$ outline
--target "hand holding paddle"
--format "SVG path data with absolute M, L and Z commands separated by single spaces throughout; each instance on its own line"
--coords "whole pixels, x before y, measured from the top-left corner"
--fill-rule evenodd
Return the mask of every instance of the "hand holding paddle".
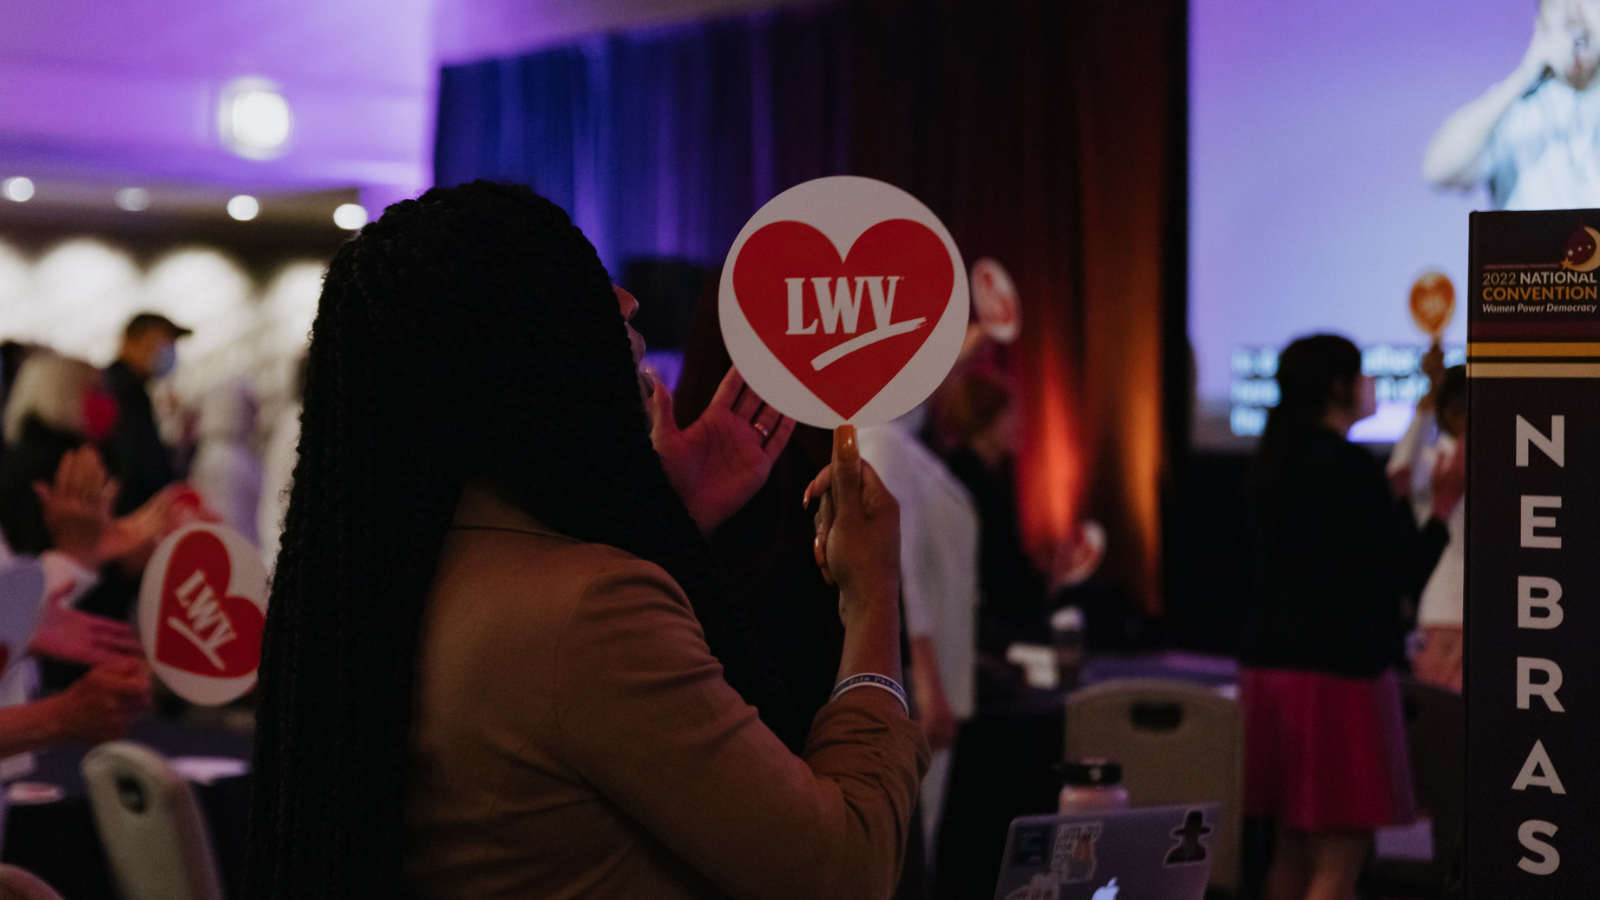
M 813 496 L 820 498 L 813 552 L 825 578 L 841 587 L 841 616 L 848 628 L 853 616 L 863 611 L 857 607 L 886 597 L 898 603 L 899 561 L 899 504 L 870 465 L 861 459 L 854 426 L 844 425 L 834 430 L 833 460 L 806 489 L 805 500 L 808 507 Z
M 839 610 L 846 632 L 839 674 L 840 680 L 863 671 L 901 678 L 899 638 L 899 504 L 870 465 L 861 459 L 854 426 L 844 425 L 834 430 L 833 460 L 807 487 L 803 499 L 808 508 L 813 497 L 821 499 L 815 521 L 814 554 L 826 580 L 840 587 Z

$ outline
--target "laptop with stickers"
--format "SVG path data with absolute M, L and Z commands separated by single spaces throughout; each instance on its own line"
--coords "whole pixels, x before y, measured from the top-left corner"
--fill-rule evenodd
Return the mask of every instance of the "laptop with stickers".
M 1200 900 L 1204 896 L 1221 815 L 1219 803 L 1108 810 L 1091 814 L 1022 816 L 1011 823 L 994 900 Z

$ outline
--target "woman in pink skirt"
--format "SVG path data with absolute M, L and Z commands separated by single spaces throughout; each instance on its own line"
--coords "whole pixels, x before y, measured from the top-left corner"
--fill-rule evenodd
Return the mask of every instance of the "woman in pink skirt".
M 1277 826 L 1274 858 L 1264 889 L 1265 900 L 1350 900 L 1376 828 L 1410 822 L 1415 816 L 1395 667 L 1404 659 L 1401 596 L 1417 596 L 1449 538 L 1445 522 L 1463 494 L 1464 478 L 1461 453 L 1434 472 L 1432 518 L 1419 530 L 1404 500 L 1394 497 L 1379 460 L 1344 437 L 1351 425 L 1375 411 L 1373 382 L 1361 373 L 1361 352 L 1342 336 L 1318 335 L 1296 340 L 1281 354 L 1277 376 L 1281 395 L 1259 444 L 1251 479 L 1254 534 L 1250 601 L 1241 636 L 1241 695 L 1245 720 L 1245 805 L 1247 815 L 1272 818 Z

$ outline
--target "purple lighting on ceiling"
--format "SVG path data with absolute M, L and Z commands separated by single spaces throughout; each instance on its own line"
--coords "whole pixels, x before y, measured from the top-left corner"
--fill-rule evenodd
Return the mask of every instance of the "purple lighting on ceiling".
M 299 188 L 357 185 L 406 194 L 427 183 L 434 86 L 429 0 L 240 0 L 224 3 L 194 0 L 13 0 L 6 5 L 7 28 L 0 30 L 0 163 L 70 177 L 144 177 Z M 258 76 L 277 84 L 292 108 L 294 131 L 288 150 L 279 158 L 261 161 L 240 159 L 223 147 L 216 122 L 223 86 L 241 76 Z

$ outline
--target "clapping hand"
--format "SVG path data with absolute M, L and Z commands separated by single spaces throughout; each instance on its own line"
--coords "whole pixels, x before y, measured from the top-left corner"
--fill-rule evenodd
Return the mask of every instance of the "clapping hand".
M 652 422 L 651 438 L 670 480 L 703 534 L 708 533 L 742 507 L 766 480 L 774 462 L 792 435 L 796 423 L 766 404 L 750 390 L 736 369 L 729 369 L 704 413 L 686 428 L 679 429 L 673 417 L 672 395 L 654 375 L 654 390 L 647 404 Z
M 100 544 L 111 522 L 111 511 L 118 489 L 117 481 L 109 478 L 100 456 L 91 444 L 68 452 L 62 457 L 51 483 L 36 481 L 32 486 L 39 499 L 46 528 L 54 549 L 71 557 L 89 569 L 97 569 L 104 558 L 100 553 Z
M 141 571 L 161 539 L 173 530 L 177 524 L 174 520 L 178 499 L 187 488 L 169 487 L 157 493 L 135 510 L 108 523 L 100 539 L 99 554 L 101 559 L 118 562 L 125 570 L 135 573 Z
M 144 714 L 151 706 L 151 682 L 149 670 L 140 659 L 125 658 L 96 666 L 65 690 L 42 702 L 55 706 L 54 724 L 58 740 L 97 743 L 121 738 L 130 724 Z
M 102 616 L 81 612 L 64 606 L 57 602 L 48 602 L 45 608 L 39 625 L 29 645 L 30 653 L 59 660 L 93 666 L 114 662 L 130 657 L 139 657 L 142 653 L 141 646 L 129 625 Z

